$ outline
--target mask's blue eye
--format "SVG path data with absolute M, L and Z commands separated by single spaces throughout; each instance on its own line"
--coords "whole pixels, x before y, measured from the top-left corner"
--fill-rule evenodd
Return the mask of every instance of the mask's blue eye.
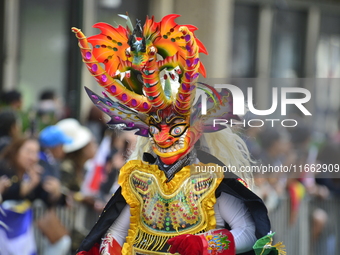
M 150 126 L 149 129 L 150 134 L 154 135 L 155 134 L 159 133 L 159 129 L 158 128 L 154 126 Z
M 173 136 L 180 136 L 186 129 L 186 125 L 177 125 L 179 126 L 174 126 L 176 127 L 172 128 L 170 134 Z
M 174 135 L 179 135 L 181 132 L 181 128 L 179 127 L 175 127 L 177 128 L 174 128 L 172 132 L 173 132 Z

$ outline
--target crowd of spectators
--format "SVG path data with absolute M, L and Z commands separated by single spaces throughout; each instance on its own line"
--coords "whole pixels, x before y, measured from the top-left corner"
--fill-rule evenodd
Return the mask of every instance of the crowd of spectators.
M 315 202 L 313 206 L 309 210 L 309 215 L 304 215 L 304 220 L 309 222 L 311 244 L 310 251 L 312 255 L 315 250 L 323 250 L 327 254 L 334 254 L 333 252 L 336 248 L 336 242 L 329 241 L 335 233 L 329 232 L 330 226 L 334 226 L 334 222 L 330 221 L 330 214 L 336 213 L 324 208 L 322 201 L 339 198 L 339 191 L 340 187 L 339 176 L 339 172 L 335 173 L 334 169 L 339 169 L 340 161 L 340 150 L 339 133 L 333 134 L 325 134 L 325 137 L 321 142 L 319 137 L 315 137 L 311 126 L 307 125 L 302 119 L 298 119 L 299 125 L 291 128 L 253 127 L 246 127 L 243 132 L 242 136 L 249 149 L 254 161 L 254 166 L 258 166 L 257 171 L 253 173 L 255 186 L 254 191 L 264 200 L 270 214 L 281 208 L 283 201 L 289 201 L 289 217 L 288 224 L 292 227 L 298 223 L 301 202 L 307 199 Z M 276 166 L 285 166 L 292 171 L 287 171 L 279 170 L 283 167 L 275 168 L 279 171 L 265 172 L 259 171 L 265 166 L 272 169 Z
M 22 112 L 22 96 L 17 90 L 2 93 L 0 101 L 0 246 L 6 254 L 12 254 L 10 249 L 20 249 L 21 255 L 34 254 L 36 250 L 32 229 L 38 226 L 33 221 L 31 204 L 38 199 L 44 202 L 47 209 L 46 217 L 55 207 L 62 206 L 71 208 L 80 206 L 78 219 L 82 220 L 78 226 L 63 232 L 56 240 L 51 240 L 46 232 L 45 248 L 40 254 L 65 254 L 74 253 L 81 241 L 94 224 L 105 204 L 118 187 L 117 180 L 119 170 L 125 163 L 135 146 L 136 138 L 133 133 L 107 129 L 105 119 L 95 107 L 91 108 L 87 121 L 82 124 L 77 119 L 69 118 L 53 91 L 46 91 L 41 94 L 38 105 L 28 114 Z M 252 156 L 254 165 L 271 166 L 309 165 L 318 163 L 331 164 L 340 164 L 340 133 L 331 134 L 321 143 L 314 140 L 312 128 L 302 121 L 296 128 L 246 127 L 242 131 L 238 129 Z M 300 202 L 307 197 L 326 200 L 332 197 L 340 197 L 340 180 L 326 174 L 316 175 L 310 172 L 302 172 L 297 175 L 280 172 L 268 174 L 254 173 L 254 190 L 264 201 L 270 213 L 280 208 L 282 199 L 289 199 L 290 203 L 289 223 L 293 225 L 297 222 Z M 318 240 L 328 223 L 328 212 L 324 208 L 316 207 L 310 213 L 311 239 Z M 18 222 L 22 222 L 21 226 L 26 226 L 27 239 L 22 239 L 23 227 L 13 232 L 13 229 L 18 228 Z
M 38 104 L 27 113 L 22 112 L 22 97 L 20 92 L 16 91 L 3 92 L 0 97 L 0 240 L 1 254 L 16 254 L 19 250 L 21 255 L 37 254 L 38 250 L 34 238 L 34 228 L 38 228 L 44 236 L 44 247 L 39 254 L 59 255 L 74 254 L 80 243 L 94 224 L 106 203 L 117 187 L 118 171 L 125 162 L 135 143 L 135 136 L 128 132 L 124 133 L 107 129 L 103 117 L 96 109 L 92 108 L 86 121 L 82 124 L 74 118 L 69 118 L 53 92 L 49 90 L 44 92 L 39 96 Z M 56 207 L 76 208 L 79 224 L 73 224 L 73 229 L 66 229 L 56 215 Z M 34 217 L 32 207 L 37 200 L 43 201 L 46 213 L 39 220 Z

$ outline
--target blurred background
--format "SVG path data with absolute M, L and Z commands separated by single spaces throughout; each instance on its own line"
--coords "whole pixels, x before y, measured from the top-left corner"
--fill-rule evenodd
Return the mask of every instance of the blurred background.
M 119 137 L 115 132 L 111 133 L 106 130 L 104 117 L 94 109 L 83 88 L 85 86 L 100 94 L 100 89 L 82 63 L 77 41 L 70 29 L 74 26 L 80 28 L 87 37 L 99 32 L 91 26 L 98 22 L 106 22 L 113 25 L 126 23 L 117 14 L 128 13 L 132 21 L 138 18 L 144 22 L 146 15 L 155 16 L 156 22 L 167 14 L 174 13 L 182 15 L 176 21 L 180 24 L 191 24 L 198 27 L 197 36 L 205 45 L 210 55 L 201 57 L 207 71 L 207 84 L 228 83 L 238 85 L 245 93 L 247 86 L 254 89 L 254 102 L 257 109 L 268 109 L 271 105 L 271 87 L 304 87 L 312 93 L 312 99 L 305 105 L 314 116 L 304 117 L 295 108 L 289 109 L 288 114 L 299 121 L 298 127 L 291 129 L 278 128 L 272 129 L 248 127 L 240 132 L 254 159 L 271 165 L 284 164 L 312 164 L 319 163 L 339 165 L 340 153 L 340 1 L 331 0 L 180 0 L 1 0 L 0 5 L 0 81 L 1 103 L 7 106 L 19 98 L 19 105 L 12 104 L 19 116 L 22 132 L 30 132 L 39 135 L 44 128 L 66 118 L 76 119 L 90 130 L 100 148 L 105 148 L 105 159 L 96 158 L 95 163 L 99 160 L 104 170 L 102 181 L 90 192 L 83 187 L 84 194 L 93 196 L 90 204 L 94 213 L 86 216 L 86 209 L 80 218 L 76 216 L 80 211 L 67 207 L 58 211 L 73 240 L 79 239 L 90 230 L 92 222 L 85 219 L 96 219 L 97 215 L 113 188 L 117 169 L 127 158 L 126 154 L 133 149 L 134 136 Z M 272 230 L 277 232 L 275 240 L 285 242 L 288 254 L 335 254 L 339 248 L 339 222 L 336 217 L 340 212 L 340 190 L 339 179 L 306 174 L 292 178 L 285 176 L 278 178 L 255 176 L 255 190 L 267 203 L 272 221 Z M 38 251 L 43 255 L 44 249 L 40 232 L 36 229 Z M 37 205 L 35 211 L 38 219 L 45 212 L 43 206 Z M 80 176 L 80 186 L 93 177 Z M 91 164 L 86 169 L 96 169 Z M 73 233 L 75 228 L 82 234 Z M 81 202 L 77 199 L 70 204 Z M 99 185 L 103 189 L 98 193 Z

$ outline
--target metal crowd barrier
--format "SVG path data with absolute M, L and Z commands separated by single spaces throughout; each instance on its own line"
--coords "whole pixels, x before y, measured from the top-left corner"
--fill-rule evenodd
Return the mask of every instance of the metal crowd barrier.
M 69 232 L 73 227 L 74 223 L 73 222 L 75 218 L 73 208 L 61 207 L 56 207 L 56 212 L 60 220 L 63 224 L 68 230 Z M 47 238 L 42 234 L 38 228 L 35 223 L 34 231 L 37 249 L 39 255 L 44 254 L 45 248 L 47 244 Z M 46 213 L 46 208 L 42 201 L 35 201 L 33 205 L 34 217 L 35 221 L 36 220 L 40 218 Z
M 327 200 L 323 200 L 316 198 L 306 198 L 300 203 L 298 217 L 296 221 L 292 223 L 290 221 L 290 200 L 284 197 L 276 209 L 269 213 L 273 232 L 276 232 L 274 243 L 281 241 L 286 245 L 286 249 L 287 255 L 337 255 L 340 248 L 339 236 L 340 222 L 337 218 L 340 213 L 340 198 L 332 198 Z M 316 240 L 312 240 L 313 223 L 312 216 L 315 210 L 320 210 L 320 208 L 327 217 L 327 220 L 321 233 Z
M 298 216 L 296 222 L 290 224 L 290 200 L 287 198 L 282 198 L 277 208 L 270 212 L 269 216 L 271 220 L 273 232 L 276 232 L 275 236 L 274 243 L 282 241 L 286 248 L 287 255 L 336 255 L 340 249 L 339 231 L 340 227 L 340 222 L 338 218 L 340 214 L 340 198 L 335 198 L 324 200 L 306 198 L 300 203 Z M 98 219 L 98 215 L 93 215 L 91 221 L 87 215 L 85 218 L 86 211 L 85 207 L 76 206 L 71 208 L 67 207 L 61 207 L 57 208 L 57 214 L 61 221 L 70 232 L 73 228 L 82 229 L 85 235 L 90 229 L 90 222 L 94 222 Z M 322 209 L 327 215 L 327 222 L 319 238 L 315 241 L 311 241 L 312 221 L 312 215 L 315 209 Z M 41 255 L 44 248 L 44 238 L 37 228 L 35 230 L 37 244 L 39 255 Z M 34 203 L 34 211 L 36 219 L 42 216 L 46 209 L 41 203 Z

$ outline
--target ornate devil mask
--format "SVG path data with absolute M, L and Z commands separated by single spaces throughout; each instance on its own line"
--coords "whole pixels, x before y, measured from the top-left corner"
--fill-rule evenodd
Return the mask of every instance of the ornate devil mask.
M 196 37 L 194 33 L 197 28 L 191 25 L 179 25 L 174 21 L 179 15 L 172 14 L 166 16 L 159 22 L 155 22 L 153 16 L 150 20 L 147 16 L 143 29 L 138 19 L 134 29 L 129 18 L 124 15 L 119 15 L 127 20 L 127 27 L 120 26 L 116 28 L 104 23 L 99 23 L 93 26 L 101 30 L 100 34 L 86 38 L 79 28 L 71 28 L 78 38 L 83 60 L 89 71 L 98 83 L 106 90 L 101 97 L 88 89 L 86 89 L 91 99 L 100 109 L 111 117 L 108 125 L 118 125 L 125 130 L 136 130 L 136 135 L 150 137 L 153 150 L 165 164 L 171 164 L 185 155 L 191 150 L 203 132 L 214 132 L 227 127 L 221 125 L 213 126 L 213 119 L 217 117 L 227 119 L 239 117 L 232 115 L 232 99 L 227 89 L 219 93 L 211 86 L 197 82 L 200 73 L 205 77 L 205 69 L 199 58 L 200 53 L 207 53 L 205 47 Z M 202 116 L 200 109 L 200 103 L 197 97 L 196 89 L 208 95 L 207 114 Z M 110 99 L 109 94 L 116 100 Z

